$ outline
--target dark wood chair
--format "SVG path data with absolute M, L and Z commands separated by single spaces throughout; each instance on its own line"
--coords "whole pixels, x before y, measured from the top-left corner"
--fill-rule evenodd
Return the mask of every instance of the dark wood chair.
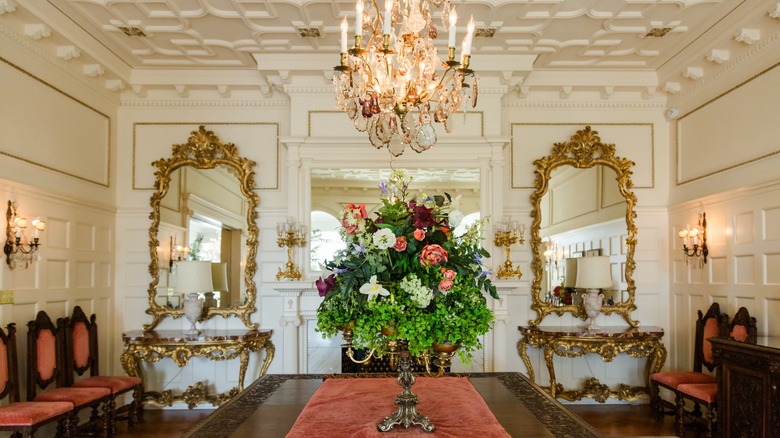
M 76 306 L 73 311 L 72 317 L 58 320 L 58 326 L 65 327 L 65 350 L 66 354 L 65 385 L 77 388 L 108 388 L 111 392 L 110 404 L 115 413 L 115 419 L 120 419 L 119 415 L 126 413 L 126 418 L 131 426 L 140 421 L 142 414 L 142 381 L 140 377 L 120 376 L 99 376 L 98 334 L 95 314 L 88 318 L 80 306 Z M 116 397 L 132 392 L 133 398 L 131 403 L 116 410 Z M 88 370 L 89 375 L 85 376 Z
M 713 384 L 717 381 L 715 376 L 703 372 L 703 367 L 713 373 L 716 366 L 713 360 L 711 343 L 707 340 L 712 337 L 726 335 L 728 328 L 727 324 L 728 316 L 720 312 L 719 303 L 712 303 L 705 315 L 701 310 L 697 311 L 698 316 L 695 328 L 694 362 L 692 371 L 673 371 L 661 372 L 652 374 L 650 379 L 651 407 L 655 415 L 659 418 L 666 414 L 677 415 L 677 387 L 682 384 Z M 660 396 L 660 388 L 664 388 L 675 394 L 675 404 L 663 400 Z M 698 403 L 694 408 L 695 412 L 701 413 Z M 683 432 L 678 429 L 678 434 Z
M 16 325 L 12 322 L 8 327 L 7 333 L 0 328 L 0 371 L 0 400 L 8 398 L 8 403 L 0 408 L 0 431 L 11 431 L 17 436 L 32 437 L 38 428 L 57 421 L 57 434 L 61 436 L 70 436 L 69 423 L 69 418 L 73 409 L 73 404 L 66 402 L 20 402 L 16 338 Z
M 715 429 L 717 419 L 716 412 L 717 390 L 718 383 L 684 383 L 677 386 L 676 413 L 676 431 L 684 429 L 686 414 L 684 410 L 686 400 L 692 400 L 697 406 L 701 405 L 707 407 L 707 413 L 703 420 L 706 427 L 706 437 L 712 437 Z M 748 342 L 757 337 L 757 327 L 756 318 L 750 316 L 748 311 L 745 307 L 741 307 L 729 325 L 728 330 L 723 336 L 727 336 L 741 342 Z M 701 417 L 694 416 L 690 420 L 694 422 L 701 420 Z M 678 437 L 682 435 L 678 432 Z
M 64 387 L 65 375 L 64 327 L 55 327 L 50 318 L 43 310 L 37 313 L 36 320 L 28 322 L 27 401 L 50 402 L 54 401 L 71 403 L 74 407 L 69 419 L 69 427 L 75 433 L 85 431 L 93 426 L 97 426 L 100 432 L 109 436 L 113 428 L 113 411 L 110 406 L 111 392 L 108 388 L 84 388 Z M 92 409 L 90 418 L 87 424 L 79 426 L 78 412 L 88 408 Z M 98 407 L 102 407 L 102 417 L 98 413 Z M 55 387 L 47 390 L 52 383 Z

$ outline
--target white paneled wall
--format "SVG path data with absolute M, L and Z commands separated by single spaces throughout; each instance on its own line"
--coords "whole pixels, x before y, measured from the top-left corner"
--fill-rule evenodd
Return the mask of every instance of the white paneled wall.
M 719 302 L 722 311 L 732 317 L 740 307 L 746 307 L 752 316 L 757 318 L 759 336 L 780 336 L 780 209 L 780 183 L 776 182 L 758 187 L 723 193 L 671 207 L 669 235 L 673 242 L 670 249 L 673 271 L 671 286 L 671 298 L 674 338 L 673 349 L 670 353 L 671 366 L 676 369 L 689 368 L 693 362 L 692 344 L 697 310 L 705 311 L 712 302 Z M 677 231 L 696 221 L 699 212 L 706 212 L 709 259 L 703 269 L 696 269 L 683 263 L 681 239 L 675 238 Z

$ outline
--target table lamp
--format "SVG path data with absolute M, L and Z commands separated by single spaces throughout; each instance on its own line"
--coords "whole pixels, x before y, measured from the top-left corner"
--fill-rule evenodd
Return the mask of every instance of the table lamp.
M 184 315 L 191 324 L 191 328 L 184 333 L 188 334 L 198 334 L 201 332 L 195 327 L 202 314 L 203 310 L 203 300 L 198 297 L 199 293 L 213 292 L 212 271 L 211 262 L 207 261 L 180 261 L 176 263 L 176 284 L 174 291 L 181 294 L 187 294 L 186 298 L 182 300 L 184 311 Z
M 577 271 L 575 287 L 578 288 L 586 289 L 586 293 L 582 294 L 584 308 L 587 315 L 586 326 L 589 330 L 599 328 L 595 320 L 601 312 L 604 296 L 600 289 L 608 288 L 612 286 L 612 281 L 610 267 L 610 258 L 607 256 L 591 256 L 577 259 Z

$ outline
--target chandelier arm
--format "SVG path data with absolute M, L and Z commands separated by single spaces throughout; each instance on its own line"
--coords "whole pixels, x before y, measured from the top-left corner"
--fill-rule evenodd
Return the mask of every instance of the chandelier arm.
M 431 101 L 438 102 L 441 100 L 432 98 L 442 89 L 442 85 L 454 79 L 457 75 L 455 69 L 451 68 L 447 68 L 442 74 L 436 86 L 432 88 L 433 93 L 428 93 L 428 88 L 425 88 L 420 99 L 420 103 L 425 103 Z M 426 99 L 423 99 L 422 96 L 426 95 L 430 94 L 430 97 Z M 448 72 L 453 72 L 453 74 L 448 77 Z

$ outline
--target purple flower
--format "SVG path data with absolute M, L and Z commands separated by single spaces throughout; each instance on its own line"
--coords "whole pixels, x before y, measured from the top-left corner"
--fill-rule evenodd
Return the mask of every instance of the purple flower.
M 324 297 L 328 292 L 336 286 L 335 279 L 335 274 L 332 274 L 324 279 L 320 278 L 315 281 L 315 284 L 318 290 L 320 297 Z
M 353 244 L 353 250 L 352 254 L 355 255 L 361 255 L 365 253 L 366 251 L 364 245 L 361 243 L 355 243 L 357 244 Z
M 388 186 L 386 182 L 384 180 L 380 182 L 379 187 L 381 191 L 381 195 L 383 196 L 386 195 Z
M 334 275 L 339 275 L 347 272 L 350 270 L 347 268 L 339 268 L 337 267 L 333 269 L 333 272 L 336 274 Z
M 493 273 L 492 271 L 488 269 L 485 269 L 481 272 L 480 277 L 485 277 L 493 275 Z
M 480 265 L 482 264 L 482 257 L 480 254 L 476 253 L 475 254 L 473 260 L 476 263 Z

